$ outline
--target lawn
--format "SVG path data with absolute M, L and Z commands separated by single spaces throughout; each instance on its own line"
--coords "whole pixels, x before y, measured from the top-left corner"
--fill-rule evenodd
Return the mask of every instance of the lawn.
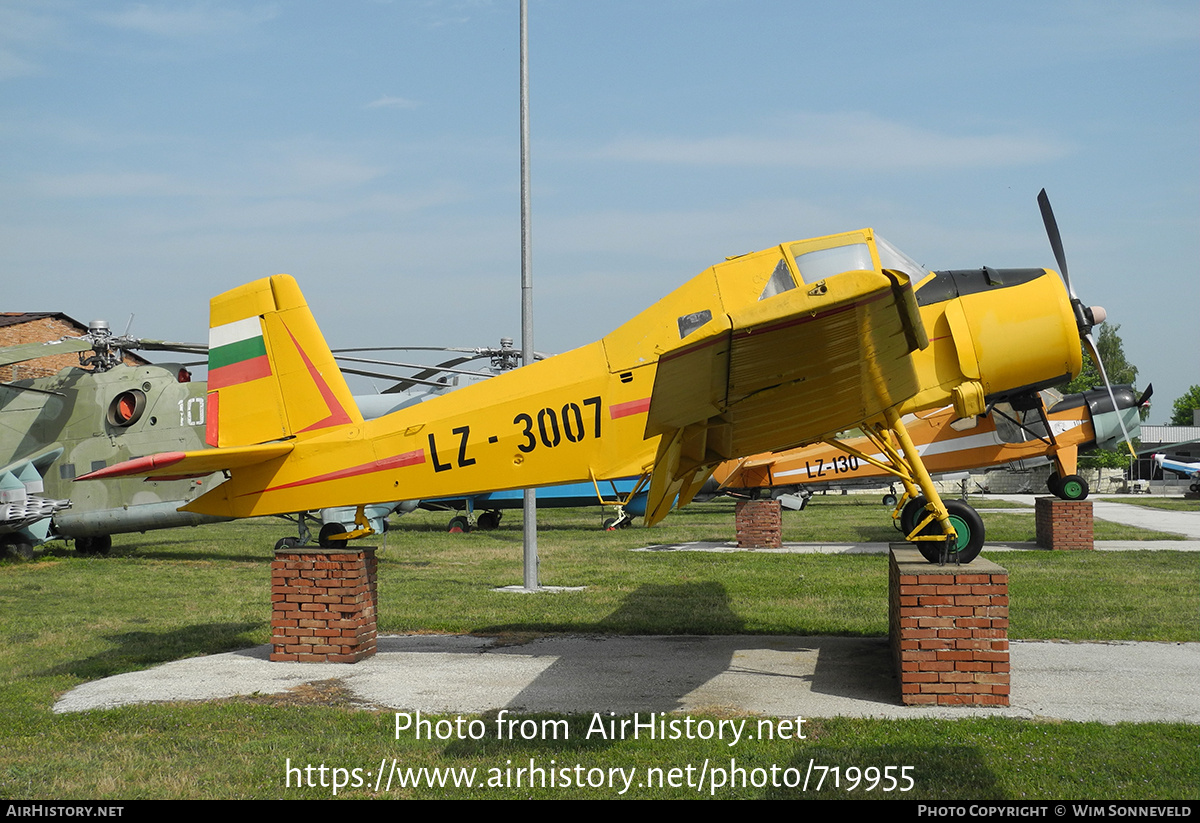
M 729 751 L 704 741 L 552 741 L 421 741 L 393 735 L 393 712 L 356 708 L 334 682 L 282 698 L 253 697 L 208 703 L 140 706 L 59 716 L 50 711 L 56 697 L 79 683 L 172 660 L 267 643 L 269 636 L 268 568 L 271 545 L 291 528 L 280 521 L 254 521 L 119 537 L 110 558 L 81 558 L 59 544 L 40 549 L 34 561 L 0 563 L 0 668 L 4 681 L 0 719 L 0 795 L 8 799 L 330 797 L 332 788 L 287 786 L 286 763 L 377 769 L 383 757 L 410 767 L 489 769 L 501 764 L 618 769 L 676 767 L 685 783 L 689 766 L 729 764 Z M 657 528 L 599 532 L 600 510 L 540 511 L 541 581 L 587 587 L 584 592 L 550 597 L 511 597 L 491 589 L 521 582 L 520 514 L 508 513 L 498 531 L 445 534 L 446 514 L 419 514 L 395 520 L 379 559 L 380 631 L 501 634 L 517 638 L 544 633 L 884 635 L 887 617 L 885 557 L 871 556 L 630 551 L 650 544 L 731 538 L 733 516 L 727 502 L 691 507 Z M 1200 776 L 1198 727 L 1180 724 L 1047 723 L 1006 719 L 876 720 L 829 718 L 812 720 L 808 740 L 742 742 L 736 763 L 751 772 L 747 786 L 722 788 L 719 797 L 825 796 L 942 799 L 1196 799 Z M 1013 639 L 1200 641 L 1200 555 L 1171 552 L 1060 553 L 998 553 L 991 558 L 1012 571 Z M 785 514 L 786 540 L 894 540 L 879 501 L 827 503 L 817 498 L 805 512 Z M 566 788 L 393 788 L 385 797 L 614 797 L 610 788 Z M 840 786 L 823 785 L 820 791 L 754 786 L 754 776 L 811 765 L 838 766 Z M 1009 540 L 1031 540 L 1032 517 L 1003 512 L 984 514 L 989 529 Z M 913 766 L 913 791 L 883 793 L 880 767 Z M 633 788 L 625 797 L 696 797 L 695 788 L 673 787 L 664 770 L 664 787 Z M 338 796 L 375 797 L 373 787 L 344 788 Z M 558 718 L 577 730 L 584 718 Z M 849 767 L 862 767 L 851 790 Z

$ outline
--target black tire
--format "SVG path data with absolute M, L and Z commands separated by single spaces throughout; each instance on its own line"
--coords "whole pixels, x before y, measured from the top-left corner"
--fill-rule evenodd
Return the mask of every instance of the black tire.
M 894 508 L 897 502 L 897 498 L 896 495 L 888 493 L 883 498 L 883 505 L 890 508 Z
M 471 527 L 468 519 L 464 516 L 455 516 L 450 521 L 448 525 L 448 532 L 453 533 L 467 533 L 471 531 Z
M 905 504 L 900 516 L 900 527 L 903 534 L 907 537 L 919 522 L 924 518 L 925 508 L 928 502 L 926 497 L 919 496 Z
M 337 534 L 345 533 L 347 530 L 342 524 L 336 523 L 325 523 L 320 530 L 318 538 L 318 543 L 321 548 L 340 548 L 346 546 L 347 540 L 345 539 L 334 540 L 331 536 Z
M 24 540 L 18 536 L 14 535 L 3 540 L 1 545 L 0 555 L 7 554 L 22 560 L 33 560 L 34 552 L 32 544 Z
M 617 527 L 618 518 L 614 517 L 603 519 L 602 524 L 602 530 L 607 531 L 615 531 Z
M 285 537 L 278 540 L 274 547 L 274 551 L 285 551 L 296 548 L 301 543 L 298 537 Z
M 1089 487 L 1086 481 L 1078 475 L 1069 475 L 1061 480 L 1058 485 L 1060 487 L 1056 493 L 1061 499 L 1074 501 L 1086 499 L 1089 492 Z
M 1054 496 L 1062 498 L 1063 496 L 1061 486 L 1061 481 L 1059 475 L 1056 473 L 1051 473 L 1046 482 L 1047 488 Z
M 978 557 L 983 547 L 985 538 L 985 529 L 981 518 L 977 512 L 967 504 L 959 500 L 946 501 L 946 506 L 957 536 L 956 544 L 949 552 L 948 561 L 953 563 L 956 554 L 958 564 L 968 564 Z M 918 541 L 916 545 L 924 558 L 931 563 L 940 563 L 943 544 L 938 541 Z M 925 528 L 921 534 L 941 534 L 941 528 L 935 520 Z
M 111 550 L 112 546 L 112 537 L 109 535 L 101 535 L 92 539 L 92 553 L 103 556 L 107 556 Z
M 94 553 L 93 544 L 93 539 L 89 537 L 77 537 L 74 542 L 75 544 L 75 549 L 78 554 L 86 556 Z
M 477 527 L 482 530 L 489 531 L 498 528 L 502 516 L 500 512 L 496 511 L 487 511 L 480 515 L 477 520 Z

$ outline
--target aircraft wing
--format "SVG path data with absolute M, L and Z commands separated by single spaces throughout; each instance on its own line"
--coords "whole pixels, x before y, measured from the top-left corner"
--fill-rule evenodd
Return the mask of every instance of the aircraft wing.
M 728 312 L 728 326 L 660 358 L 646 424 L 646 436 L 663 435 L 650 485 L 646 520 L 649 526 L 666 515 L 678 497 L 678 506 L 687 503 L 719 463 L 732 458 L 812 442 L 868 420 L 916 393 L 918 385 L 910 354 L 928 344 L 908 276 L 895 272 L 857 271 L 826 278 L 819 287 L 794 289 Z

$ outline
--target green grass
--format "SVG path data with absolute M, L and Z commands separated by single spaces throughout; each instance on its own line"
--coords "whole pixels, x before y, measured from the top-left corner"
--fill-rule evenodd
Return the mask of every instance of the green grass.
M 1126 504 L 1150 508 L 1174 511 L 1195 512 L 1200 512 L 1200 500 L 1192 499 L 1139 496 L 1127 496 L 1114 501 Z
M 285 788 L 284 760 L 375 769 L 383 756 L 407 765 L 487 767 L 534 760 L 604 769 L 698 764 L 733 754 L 745 768 L 894 765 L 915 765 L 917 788 L 903 797 L 938 799 L 1070 798 L 1197 798 L 1197 727 L 1180 724 L 1043 723 L 1015 720 L 814 720 L 808 741 L 753 741 L 730 751 L 704 741 L 530 741 L 419 741 L 393 738 L 391 713 L 353 709 L 333 685 L 284 700 L 251 698 L 200 704 L 132 707 L 59 716 L 49 711 L 58 695 L 83 682 L 177 659 L 266 643 L 269 638 L 268 569 L 271 545 L 291 527 L 278 521 L 260 520 L 118 538 L 111 558 L 84 558 L 59 545 L 40 550 L 34 562 L 0 565 L 0 798 L 327 797 L 330 790 Z M 539 512 L 542 582 L 586 586 L 586 591 L 545 597 L 513 597 L 491 589 L 521 582 L 520 515 L 509 513 L 498 531 L 449 536 L 444 514 L 421 514 L 397 520 L 379 563 L 381 632 L 469 632 L 523 637 L 540 633 L 732 633 L 875 636 L 886 634 L 886 561 L 880 556 L 629 551 L 649 544 L 732 538 L 730 505 L 717 502 L 686 510 L 657 528 L 600 533 L 598 510 Z M 1171 552 L 1062 553 L 1018 552 L 992 556 L 1011 571 L 1013 639 L 1199 641 L 1200 555 Z M 814 504 L 804 513 L 785 515 L 789 539 L 892 539 L 881 505 Z M 612 790 L 514 790 L 478 792 L 487 797 L 614 797 Z M 1033 528 L 1028 514 L 985 514 L 990 530 Z M 721 797 L 791 796 L 787 791 L 753 787 L 721 791 Z M 466 790 L 393 791 L 390 796 L 471 797 Z M 636 791 L 637 796 L 695 797 L 685 788 Z M 830 534 L 879 534 L 884 537 L 832 538 Z M 821 796 L 847 796 L 846 790 L 825 788 Z

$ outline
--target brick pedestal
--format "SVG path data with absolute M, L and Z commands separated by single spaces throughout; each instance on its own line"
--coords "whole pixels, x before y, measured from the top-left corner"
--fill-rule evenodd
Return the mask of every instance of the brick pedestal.
M 782 548 L 782 529 L 781 504 L 775 500 L 742 500 L 736 504 L 736 540 L 739 548 Z
M 1070 501 L 1044 495 L 1035 499 L 1036 541 L 1039 547 L 1056 550 L 1093 550 L 1093 509 L 1091 500 Z
M 330 662 L 353 663 L 374 655 L 376 648 L 377 603 L 376 560 L 374 547 L 350 549 L 299 549 L 277 550 L 272 565 L 272 661 Z
M 928 704 L 951 705 L 1009 705 L 1010 679 L 1008 628 L 1008 571 L 981 557 L 966 566 L 936 566 L 928 563 L 910 543 L 892 544 L 890 553 L 889 604 L 890 641 L 900 683 L 902 702 L 907 705 Z

